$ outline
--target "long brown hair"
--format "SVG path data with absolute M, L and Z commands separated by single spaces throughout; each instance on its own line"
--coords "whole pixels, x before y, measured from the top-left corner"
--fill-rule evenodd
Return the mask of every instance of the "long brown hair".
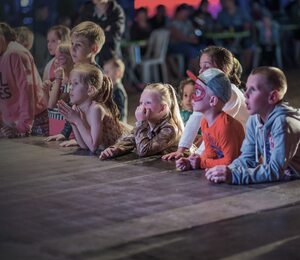
M 112 116 L 117 123 L 119 122 L 119 111 L 116 104 L 113 100 L 113 84 L 110 78 L 103 74 L 99 68 L 94 65 L 90 64 L 79 64 L 75 66 L 71 72 L 72 74 L 75 70 L 78 74 L 79 72 L 80 81 L 87 86 L 92 86 L 96 88 L 96 92 L 92 99 L 97 102 L 105 106 Z
M 227 49 L 223 47 L 217 46 L 208 46 L 208 47 L 204 49 L 201 51 L 201 55 L 205 53 L 206 54 L 211 58 L 216 67 L 224 72 L 229 78 L 231 83 L 235 84 L 237 86 L 241 85 L 241 81 L 237 74 L 237 68 L 235 67 L 235 63 L 233 54 Z

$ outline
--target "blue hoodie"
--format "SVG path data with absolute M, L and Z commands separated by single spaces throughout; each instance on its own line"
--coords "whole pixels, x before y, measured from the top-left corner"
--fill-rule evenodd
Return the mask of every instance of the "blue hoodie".
M 296 178 L 300 178 L 300 111 L 291 107 L 283 103 L 275 107 L 263 125 L 258 114 L 251 116 L 247 122 L 246 132 L 246 136 L 241 149 L 242 154 L 229 165 L 232 175 L 232 184 L 248 184 L 284 180 L 288 180 Z

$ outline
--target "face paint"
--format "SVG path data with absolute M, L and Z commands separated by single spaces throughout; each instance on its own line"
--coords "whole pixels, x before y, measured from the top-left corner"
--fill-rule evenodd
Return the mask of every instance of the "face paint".
M 195 81 L 195 91 L 192 95 L 192 99 L 196 102 L 200 101 L 205 97 L 206 93 L 206 92 L 202 85 L 206 86 L 205 85 L 205 83 L 194 75 L 191 71 L 187 70 L 186 72 L 189 77 L 193 80 Z
M 198 78 L 195 82 L 195 91 L 192 96 L 192 99 L 196 102 L 200 101 L 205 97 L 206 93 L 205 89 L 202 86 L 203 82 L 201 82 Z

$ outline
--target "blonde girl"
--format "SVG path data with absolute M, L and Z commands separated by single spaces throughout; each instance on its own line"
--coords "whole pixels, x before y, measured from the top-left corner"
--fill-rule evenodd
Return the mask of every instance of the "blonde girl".
M 50 28 L 47 33 L 47 45 L 50 56 L 54 57 L 46 64 L 43 75 L 43 81 L 47 80 L 51 80 L 51 81 L 55 79 L 55 73 L 54 75 L 55 66 L 54 62 L 55 60 L 55 56 L 54 58 L 55 52 L 59 44 L 63 42 L 70 42 L 70 29 L 67 27 L 62 25 L 58 25 Z
M 143 91 L 140 98 L 140 103 L 135 112 L 136 121 L 136 125 L 130 135 L 120 140 L 114 145 L 108 148 L 99 155 L 102 160 L 123 154 L 128 153 L 133 150 L 141 157 L 157 154 L 164 154 L 175 150 L 183 130 L 183 123 L 180 114 L 174 88 L 170 84 L 155 83 L 147 86 Z
M 88 149 L 94 153 L 98 149 L 102 150 L 115 143 L 122 133 L 123 129 L 118 120 L 119 115 L 117 107 L 113 100 L 112 96 L 113 86 L 111 81 L 107 76 L 103 75 L 99 68 L 91 64 L 77 64 L 71 72 L 70 78 L 71 80 L 70 101 L 73 105 L 72 109 L 64 101 L 60 100 L 58 104 L 59 111 L 71 125 L 78 145 L 84 149 Z

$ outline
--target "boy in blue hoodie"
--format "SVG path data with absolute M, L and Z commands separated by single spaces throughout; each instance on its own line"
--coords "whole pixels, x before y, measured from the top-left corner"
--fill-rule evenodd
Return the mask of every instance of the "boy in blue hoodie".
M 273 67 L 259 67 L 254 69 L 249 76 L 247 81 L 245 94 L 247 109 L 250 115 L 247 123 L 246 132 L 246 136 L 241 149 L 242 154 L 228 166 L 220 165 L 207 170 L 205 175 L 207 179 L 215 183 L 226 182 L 232 184 L 246 184 L 287 180 L 296 178 L 300 178 L 300 111 L 289 106 L 282 102 L 284 96 L 287 90 L 287 83 L 285 75 L 280 69 Z

